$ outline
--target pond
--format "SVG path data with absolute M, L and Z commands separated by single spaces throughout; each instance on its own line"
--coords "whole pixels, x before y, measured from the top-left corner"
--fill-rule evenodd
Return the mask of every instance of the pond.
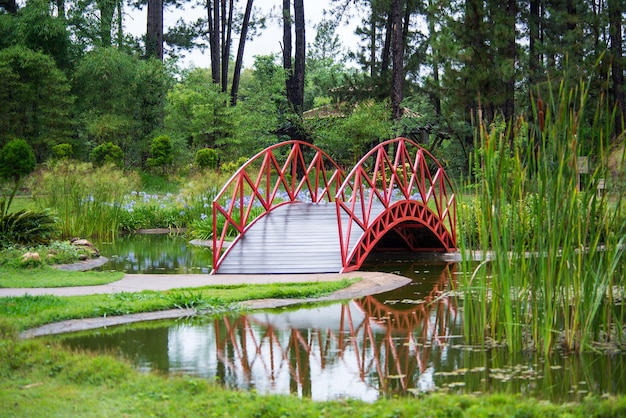
M 589 394 L 604 395 L 626 393 L 626 355 L 581 354 L 574 356 L 553 355 L 546 357 L 537 353 L 509 353 L 504 349 L 490 349 L 466 345 L 463 338 L 463 303 L 453 290 L 458 268 L 455 264 L 431 263 L 418 256 L 411 260 L 377 259 L 366 267 L 371 270 L 392 271 L 411 278 L 410 284 L 394 291 L 345 302 L 255 312 L 239 316 L 201 317 L 129 325 L 60 336 L 63 342 L 73 348 L 118 353 L 134 362 L 140 370 L 193 375 L 217 381 L 229 388 L 255 390 L 260 393 L 289 393 L 318 400 L 353 398 L 370 401 L 383 397 L 401 396 L 433 391 L 469 393 L 508 392 L 556 401 L 577 400 Z M 137 246 L 134 256 L 118 254 L 126 262 L 124 269 L 140 271 L 148 266 L 176 266 L 175 271 L 197 268 L 192 266 L 181 267 L 182 260 L 192 260 L 191 256 L 157 261 L 157 250 L 149 249 L 146 257 Z M 130 267 L 130 259 L 142 260 L 142 267 Z M 151 237 L 149 242 L 168 241 L 173 238 Z
M 210 273 L 212 266 L 212 255 L 210 247 L 199 245 L 192 245 L 186 240 L 176 235 L 162 234 L 133 234 L 119 237 L 112 241 L 98 242 L 94 243 L 102 255 L 110 260 L 100 268 L 106 270 L 123 271 L 130 274 L 197 274 Z

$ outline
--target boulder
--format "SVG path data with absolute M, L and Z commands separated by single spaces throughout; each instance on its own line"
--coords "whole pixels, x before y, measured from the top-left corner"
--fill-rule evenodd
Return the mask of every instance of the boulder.
M 25 263 L 31 261 L 40 262 L 41 260 L 39 253 L 35 252 L 26 252 L 22 257 L 22 263 Z
M 96 258 L 100 256 L 99 250 L 89 241 L 87 239 L 73 238 L 70 242 L 73 246 L 78 248 L 82 248 L 86 254 L 88 254 L 90 258 Z

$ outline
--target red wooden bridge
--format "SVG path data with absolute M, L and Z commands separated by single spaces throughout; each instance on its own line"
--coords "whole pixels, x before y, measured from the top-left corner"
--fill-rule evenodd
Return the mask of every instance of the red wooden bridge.
M 288 141 L 267 148 L 248 161 L 232 176 L 213 201 L 213 273 L 249 274 L 346 272 L 359 269 L 371 251 L 456 251 L 456 203 L 450 182 L 441 165 L 427 150 L 406 138 L 397 138 L 380 144 L 363 157 L 347 175 L 327 154 L 317 147 L 302 141 Z

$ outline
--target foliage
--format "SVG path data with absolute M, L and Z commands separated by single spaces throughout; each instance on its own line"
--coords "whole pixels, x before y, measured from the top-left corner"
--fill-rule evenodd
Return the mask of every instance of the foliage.
M 188 228 L 188 233 L 192 233 L 197 220 L 203 220 L 211 214 L 211 203 L 217 191 L 224 181 L 223 176 L 211 170 L 207 170 L 187 179 L 186 185 L 180 189 L 178 193 L 152 194 L 141 191 L 139 192 L 133 191 L 123 199 L 121 218 L 119 226 L 120 230 L 133 231 L 144 228 Z
M 48 154 L 52 145 L 66 140 L 70 134 L 73 122 L 71 116 L 73 97 L 70 93 L 70 86 L 66 77 L 56 66 L 53 60 L 48 56 L 21 46 L 14 46 L 0 50 L 0 102 L 7 104 L 0 119 L 0 145 L 14 138 L 22 138 L 27 141 L 41 162 Z
M 149 149 L 150 141 L 162 131 L 164 100 L 171 78 L 163 64 L 157 60 L 142 61 L 135 57 L 115 48 L 96 48 L 86 54 L 77 64 L 74 76 L 74 90 L 77 96 L 77 109 L 81 123 L 79 134 L 83 141 L 75 144 L 75 148 L 85 154 L 93 147 L 109 141 L 123 149 L 130 166 L 142 166 Z
M 7 202 L 2 201 L 0 216 L 5 217 L 8 215 L 9 208 L 18 189 L 22 178 L 34 170 L 36 163 L 35 156 L 31 148 L 25 140 L 21 139 L 14 139 L 7 143 L 0 151 L 0 178 L 13 180 L 14 185 L 13 189 Z
M 305 121 L 315 138 L 315 144 L 326 151 L 331 157 L 341 165 L 348 167 L 352 166 L 374 146 L 383 141 L 392 138 L 394 134 L 393 125 L 390 119 L 390 114 L 388 103 L 384 102 L 366 101 L 353 105 L 345 104 L 337 109 L 341 116 L 321 116 L 317 118 Z
M 10 179 L 16 183 L 23 177 L 33 171 L 36 163 L 35 156 L 31 147 L 24 139 L 14 139 L 7 143 L 0 151 L 0 177 L 7 179 Z
M 58 68 L 65 71 L 70 69 L 74 56 L 75 51 L 72 50 L 72 41 L 66 25 L 66 21 L 58 16 L 53 16 L 50 12 L 50 6 L 48 2 L 43 0 L 29 0 L 20 10 L 18 30 L 19 35 L 23 44 L 34 51 L 40 52 L 53 58 Z
M 528 146 L 522 141 L 508 142 L 509 135 L 494 128 L 483 128 L 475 157 L 480 171 L 477 201 L 477 241 L 469 243 L 478 245 L 483 253 L 491 252 L 493 257 L 479 265 L 463 284 L 465 294 L 466 334 L 478 342 L 485 338 L 496 344 L 505 344 L 510 351 L 534 349 L 546 352 L 557 349 L 567 352 L 577 352 L 591 349 L 598 340 L 614 340 L 623 328 L 624 313 L 615 300 L 624 297 L 615 291 L 624 287 L 624 270 L 626 222 L 621 205 L 611 207 L 606 196 L 597 195 L 596 185 L 607 169 L 606 140 L 612 129 L 609 120 L 598 116 L 594 119 L 600 122 L 593 131 L 602 145 L 592 151 L 598 166 L 587 183 L 578 183 L 577 160 L 583 146 L 577 135 L 585 108 L 586 91 L 584 85 L 569 89 L 562 83 L 560 93 L 549 106 L 556 112 L 546 114 L 545 125 L 531 126 Z M 622 201 L 625 191 L 615 190 L 613 198 Z
M 15 244 L 24 245 L 46 244 L 58 234 L 54 218 L 46 211 L 33 211 L 21 210 L 10 213 L 5 210 L 5 202 L 0 202 L 0 233 L 0 250 Z
M 184 149 L 197 149 L 205 147 L 215 147 L 222 139 L 234 137 L 233 109 L 229 105 L 229 95 L 221 91 L 219 86 L 213 83 L 210 72 L 204 69 L 194 69 L 184 74 L 183 80 L 168 93 L 165 109 L 165 130 L 172 139 L 175 146 Z
M 146 160 L 148 166 L 154 168 L 160 168 L 165 173 L 168 167 L 172 165 L 173 161 L 173 150 L 172 143 L 169 137 L 164 134 L 153 139 L 151 146 L 151 157 Z
M 228 175 L 233 174 L 249 160 L 247 157 L 242 156 L 237 159 L 238 160 L 233 161 L 229 161 L 225 162 L 220 165 L 220 171 Z
M 41 208 L 49 208 L 54 211 L 57 217 L 62 236 L 67 237 L 79 236 L 84 237 L 112 237 L 118 232 L 122 214 L 123 197 L 138 184 L 138 178 L 130 173 L 126 173 L 110 165 L 94 168 L 91 164 L 65 160 L 49 166 L 46 170 L 41 170 L 32 180 L 31 186 L 36 205 Z
M 42 255 L 41 261 L 38 266 L 31 267 L 25 272 L 26 265 L 21 262 L 21 254 L 24 252 L 14 250 L 8 255 L 3 255 L 0 265 L 0 287 L 7 288 L 49 288 L 81 286 L 95 286 L 107 284 L 121 279 L 124 274 L 123 272 L 93 271 L 64 271 L 48 265 L 48 260 L 42 256 L 50 251 L 47 246 L 45 248 L 36 246 L 35 250 Z M 18 299 L 19 302 L 30 302 L 30 299 Z M 19 309 L 26 309 L 25 305 Z M 17 257 L 9 260 L 9 257 L 13 257 Z
M 61 143 L 63 144 L 58 144 L 52 147 L 52 151 L 55 159 L 67 159 L 72 158 L 73 154 L 73 149 L 71 144 L 67 143 Z
M 211 148 L 203 148 L 196 151 L 195 162 L 196 166 L 202 169 L 209 168 L 214 170 L 218 168 L 218 154 L 216 150 Z
M 139 171 L 138 174 L 140 178 L 140 189 L 145 191 L 147 193 L 159 193 L 163 194 L 168 193 L 177 193 L 181 187 L 181 185 L 186 179 L 185 177 L 170 175 L 162 175 L 158 173 L 154 173 L 145 171 Z
M 105 165 L 110 164 L 117 166 L 118 168 L 122 168 L 124 164 L 124 154 L 121 148 L 117 145 L 115 145 L 111 142 L 106 142 L 95 147 L 90 154 L 90 159 L 96 167 L 101 167 Z
M 343 75 L 346 71 L 343 55 L 342 45 L 336 30 L 336 24 L 328 20 L 323 20 L 316 25 L 316 35 L 313 43 L 307 50 L 305 96 L 304 108 L 307 110 L 325 104 L 330 103 L 333 89 L 339 86 L 343 79 Z

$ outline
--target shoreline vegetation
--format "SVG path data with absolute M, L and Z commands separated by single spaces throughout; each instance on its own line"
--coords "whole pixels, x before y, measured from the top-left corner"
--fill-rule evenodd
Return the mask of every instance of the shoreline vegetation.
M 602 103 L 583 127 L 588 86 L 570 88 L 562 83 L 541 114 L 534 108 L 533 123 L 521 118 L 514 123 L 477 124 L 478 132 L 471 163 L 471 181 L 464 185 L 465 194 L 459 200 L 460 253 L 493 254 L 490 259 L 475 266 L 467 256 L 455 289 L 463 299 L 464 331 L 468 344 L 512 352 L 533 351 L 546 354 L 557 351 L 572 356 L 604 346 L 622 356 L 626 348 L 625 302 L 626 184 L 623 177 L 611 174 L 609 158 L 614 119 Z M 174 308 L 201 310 L 208 314 L 232 311 L 234 303 L 259 296 L 260 287 L 235 286 L 222 289 L 179 289 L 163 292 L 123 292 L 110 295 L 70 297 L 34 296 L 0 298 L 0 414 L 11 416 L 166 416 L 170 415 L 211 416 L 542 416 L 626 417 L 626 395 L 590 395 L 577 403 L 554 404 L 520 395 L 461 395 L 451 392 L 423 394 L 400 399 L 381 399 L 371 404 L 344 399 L 328 402 L 316 402 L 291 396 L 260 395 L 252 391 L 230 391 L 198 378 L 140 373 L 125 361 L 110 355 L 70 352 L 48 339 L 20 340 L 19 332 L 38 325 L 75 317 L 116 315 Z M 219 188 L 202 173 L 178 197 L 137 193 L 128 200 L 127 191 L 139 181 L 108 166 L 94 172 L 92 166 L 65 161 L 33 176 L 37 206 L 57 209 L 65 236 L 113 236 L 121 230 L 132 231 L 147 227 L 187 227 L 189 238 L 206 239 L 213 233 L 207 206 Z M 333 291 L 328 284 L 314 284 L 309 287 L 264 287 L 266 297 L 307 297 Z M 578 169 L 580 156 L 591 156 L 594 167 L 581 183 Z M 612 178 L 610 190 L 598 194 L 598 186 Z M 9 264 L 9 275 L 25 276 Z M 121 182 L 107 180 L 110 169 Z M 337 282 L 338 288 L 350 283 Z

